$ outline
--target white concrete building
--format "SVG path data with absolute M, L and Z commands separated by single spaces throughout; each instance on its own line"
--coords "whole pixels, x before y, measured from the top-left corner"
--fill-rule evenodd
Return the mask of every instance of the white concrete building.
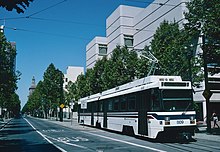
M 104 54 L 99 54 L 100 47 L 97 46 L 104 44 L 107 51 L 106 55 L 110 56 L 112 52 L 116 47 L 117 45 L 124 46 L 126 45 L 128 48 L 135 49 L 143 49 L 146 45 L 150 45 L 150 42 L 156 30 L 164 20 L 172 22 L 174 21 L 178 22 L 181 26 L 184 21 L 184 12 L 186 11 L 185 2 L 189 0 L 156 0 L 145 8 L 141 8 L 137 7 L 121 5 L 106 19 L 106 37 L 96 37 L 87 45 L 86 50 L 86 69 L 94 67 L 97 60 L 101 58 Z
M 86 47 L 86 66 L 87 68 L 91 68 L 94 67 L 95 64 L 98 59 L 102 58 L 102 57 L 107 55 L 107 38 L 105 37 L 95 37 Z
M 64 75 L 64 82 L 63 86 L 65 91 L 66 91 L 66 87 L 67 87 L 69 81 L 73 82 L 74 83 L 77 79 L 77 78 L 80 74 L 84 74 L 84 67 L 70 66 L 68 66 L 65 74 Z

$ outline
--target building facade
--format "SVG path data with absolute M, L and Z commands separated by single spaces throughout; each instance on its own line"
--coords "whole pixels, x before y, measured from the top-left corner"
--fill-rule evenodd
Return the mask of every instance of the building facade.
M 66 70 L 66 73 L 64 75 L 64 82 L 63 87 L 66 92 L 68 90 L 66 90 L 68 83 L 69 81 L 70 83 L 70 81 L 74 83 L 77 79 L 77 78 L 80 74 L 84 74 L 84 68 L 82 67 L 72 66 L 68 66 Z
M 101 58 L 105 55 L 110 57 L 112 52 L 116 47 L 117 45 L 122 46 L 126 46 L 131 49 L 143 49 L 146 45 L 150 45 L 150 43 L 156 30 L 164 20 L 171 22 L 179 22 L 180 28 L 185 21 L 184 18 L 184 13 L 186 10 L 186 0 L 168 0 L 170 1 L 162 0 L 156 0 L 145 8 L 141 8 L 137 7 L 121 5 L 106 19 L 106 37 L 95 37 L 86 47 L 86 69 L 93 68 L 97 60 Z M 104 46 L 107 54 L 99 53 L 103 48 L 98 46 Z

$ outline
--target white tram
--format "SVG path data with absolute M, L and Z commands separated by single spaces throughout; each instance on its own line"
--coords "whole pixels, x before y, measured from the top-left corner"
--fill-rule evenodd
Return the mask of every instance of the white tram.
M 78 122 L 86 125 L 117 131 L 129 134 L 144 136 L 151 138 L 164 137 L 173 135 L 175 136 L 182 135 L 187 138 L 193 136 L 196 125 L 195 112 L 192 107 L 192 89 L 190 81 L 182 81 L 181 76 L 148 76 L 106 91 L 79 99 L 79 107 Z M 80 103 L 87 104 L 86 109 L 81 109 Z

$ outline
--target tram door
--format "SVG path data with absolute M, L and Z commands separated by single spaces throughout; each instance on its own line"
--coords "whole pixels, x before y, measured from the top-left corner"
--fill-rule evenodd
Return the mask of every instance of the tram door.
M 103 128 L 107 128 L 107 113 L 108 103 L 109 102 L 105 101 L 103 103 L 103 118 L 104 116 L 103 121 Z
M 94 112 L 96 107 L 95 106 L 96 103 L 91 103 L 92 107 L 91 105 L 91 125 L 94 126 Z
M 148 105 L 147 101 L 148 101 L 147 97 L 149 97 L 149 91 L 142 91 L 144 92 L 140 92 L 138 96 L 139 96 L 139 103 L 138 118 L 138 134 L 147 135 L 148 135 L 148 129 L 147 114 Z

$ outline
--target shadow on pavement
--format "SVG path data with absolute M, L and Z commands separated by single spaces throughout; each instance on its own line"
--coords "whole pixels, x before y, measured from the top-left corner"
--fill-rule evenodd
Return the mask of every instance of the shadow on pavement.
M 25 151 L 37 152 L 42 151 L 40 152 L 47 151 L 60 152 L 60 150 L 59 150 L 52 145 L 48 143 L 49 144 L 31 144 L 27 142 L 25 141 L 27 140 L 17 139 L 13 139 L 11 140 L 0 140 L 0 151 L 4 152 L 8 151 L 6 152 L 27 152 Z

